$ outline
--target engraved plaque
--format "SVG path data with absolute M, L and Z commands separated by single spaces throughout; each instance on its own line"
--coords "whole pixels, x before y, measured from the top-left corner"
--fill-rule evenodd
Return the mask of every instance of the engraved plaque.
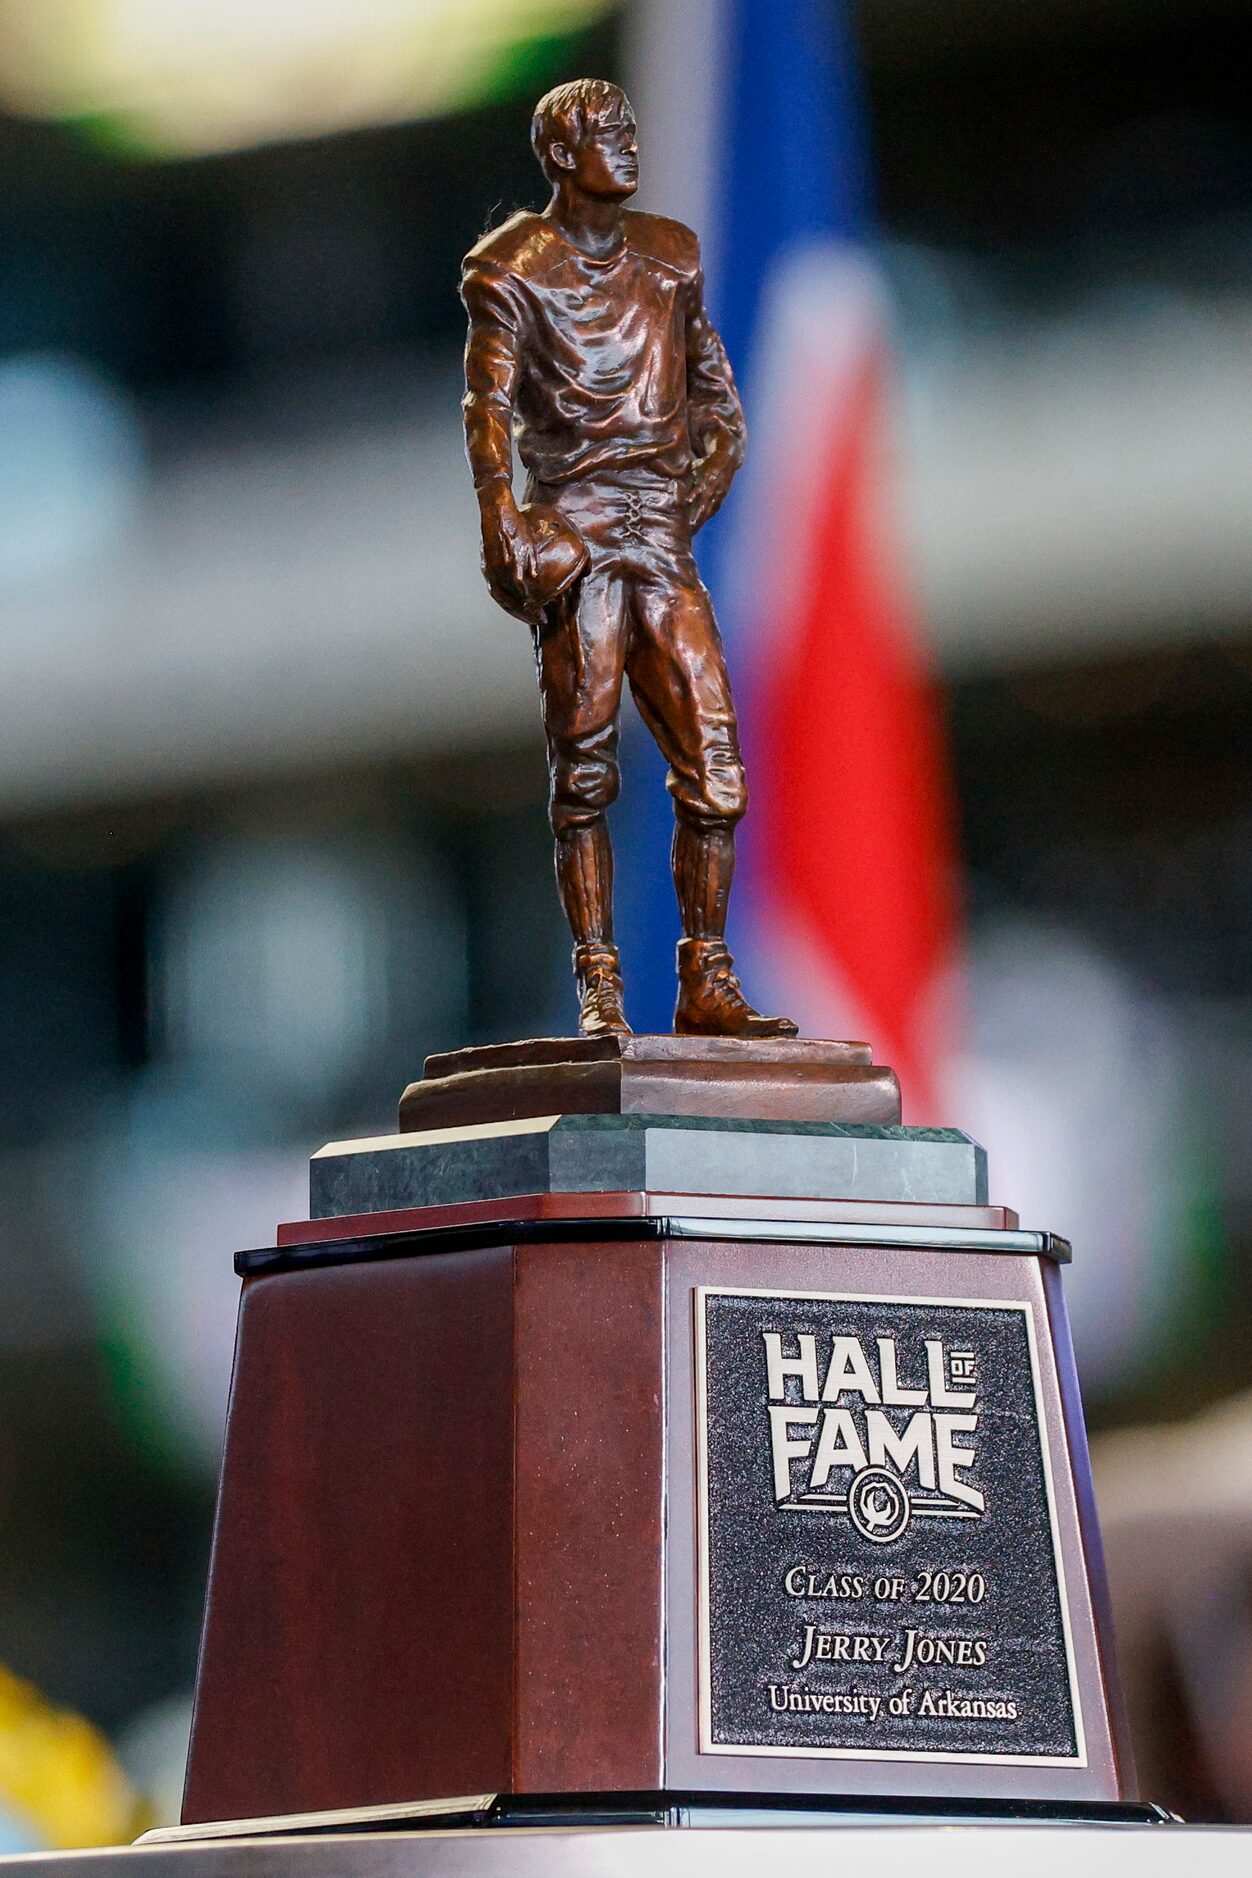
M 1086 1764 L 1030 1307 L 1018 1301 L 869 1297 L 706 1287 L 696 1292 L 700 1549 L 700 1727 L 703 1752 L 1082 1766 Z

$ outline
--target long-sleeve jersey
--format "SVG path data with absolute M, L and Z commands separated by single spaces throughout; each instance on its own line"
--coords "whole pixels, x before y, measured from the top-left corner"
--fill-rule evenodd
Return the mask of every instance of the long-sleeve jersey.
M 467 450 L 477 487 L 511 477 L 513 431 L 522 463 L 538 483 L 557 484 L 634 464 L 681 481 L 720 432 L 737 460 L 742 455 L 745 423 L 724 347 L 705 310 L 698 243 L 690 229 L 666 218 L 626 211 L 621 246 L 604 261 L 583 253 L 546 217 L 522 211 L 485 236 L 465 258 L 461 292 L 469 318 L 464 409 Z

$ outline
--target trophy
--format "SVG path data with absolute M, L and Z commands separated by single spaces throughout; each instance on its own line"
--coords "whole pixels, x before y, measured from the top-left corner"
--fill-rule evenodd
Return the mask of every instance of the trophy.
M 548 747 L 558 886 L 573 935 L 580 1034 L 434 1055 L 401 1099 L 397 1133 L 327 1145 L 311 1159 L 310 1215 L 235 1261 L 244 1282 L 181 1827 L 150 1835 L 176 1853 L 209 1840 L 268 1841 L 266 1870 L 379 1866 L 434 1870 L 458 1871 L 587 1870 L 585 1834 L 615 1827 L 707 1826 L 724 1865 L 781 1854 L 770 1829 L 830 1831 L 857 1815 L 857 1855 L 880 1858 L 883 1821 L 1146 1823 L 1161 1815 L 1139 1803 L 1120 1705 L 1083 1422 L 1062 1289 L 1068 1245 L 989 1202 L 984 1151 L 959 1129 L 902 1127 L 898 1082 L 863 1043 L 811 1040 L 750 1005 L 724 940 L 737 824 L 747 801 L 729 678 L 691 537 L 724 498 L 745 446 L 735 380 L 703 302 L 698 242 L 684 226 L 626 208 L 637 179 L 634 117 L 616 86 L 580 80 L 540 101 L 533 138 L 553 199 L 491 231 L 466 259 L 466 430 L 490 590 L 532 633 Z M 623 677 L 669 764 L 680 940 L 674 1035 L 633 1035 L 613 932 L 609 833 Z M 696 1840 L 660 1831 L 597 1841 L 597 1871 L 693 1858 Z M 514 446 L 530 480 L 514 497 Z
M 574 941 L 580 1035 L 434 1056 L 403 1097 L 395 1136 L 327 1146 L 313 1159 L 311 1217 L 242 1259 L 243 1303 L 187 1788 L 188 1822 L 430 1803 L 487 1793 L 571 1818 L 664 1809 L 676 1793 L 769 1809 L 867 1802 L 1099 1810 L 1134 1795 L 1118 1704 L 1084 1434 L 1061 1288 L 1065 1243 L 988 1204 L 983 1150 L 958 1131 L 901 1127 L 898 1085 L 863 1044 L 813 1041 L 749 1004 L 724 941 L 736 826 L 747 800 L 729 677 L 691 537 L 724 499 L 745 447 L 735 379 L 704 304 L 698 242 L 685 226 L 626 208 L 639 177 L 634 118 L 617 86 L 579 80 L 540 101 L 532 135 L 553 199 L 494 228 L 466 257 L 466 433 L 490 591 L 532 633 L 548 750 L 557 882 Z M 674 1036 L 634 1036 L 613 933 L 610 833 L 623 679 L 669 763 L 680 939 Z M 514 496 L 515 448 L 529 480 Z

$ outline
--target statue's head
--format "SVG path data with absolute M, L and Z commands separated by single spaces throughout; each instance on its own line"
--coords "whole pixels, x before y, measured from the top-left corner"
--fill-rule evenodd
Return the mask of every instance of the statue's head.
M 622 199 L 634 194 L 639 181 L 635 117 L 622 88 L 602 79 L 579 79 L 557 86 L 540 98 L 532 120 L 531 136 L 535 154 L 550 182 L 559 186 L 562 182 L 588 195 Z

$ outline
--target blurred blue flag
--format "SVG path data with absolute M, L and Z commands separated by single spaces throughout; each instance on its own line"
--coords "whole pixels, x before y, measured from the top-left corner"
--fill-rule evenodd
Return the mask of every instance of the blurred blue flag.
M 885 295 L 865 242 L 869 219 L 859 100 L 846 15 L 823 0 L 723 0 L 715 12 L 721 42 L 707 44 L 713 198 L 702 233 L 708 300 L 740 382 L 748 418 L 749 456 L 724 511 L 701 536 L 698 549 L 728 649 L 753 803 L 742 829 L 729 935 L 750 997 L 763 1007 L 788 1009 L 808 1034 L 863 1037 L 901 1073 L 909 1119 L 935 1119 L 948 1040 L 948 997 L 955 947 L 953 848 L 940 724 L 903 589 L 891 526 L 886 442 L 893 376 Z M 665 864 L 671 823 L 659 761 L 634 730 L 619 834 L 619 925 L 632 1021 L 641 1029 L 670 1027 L 677 914 Z

